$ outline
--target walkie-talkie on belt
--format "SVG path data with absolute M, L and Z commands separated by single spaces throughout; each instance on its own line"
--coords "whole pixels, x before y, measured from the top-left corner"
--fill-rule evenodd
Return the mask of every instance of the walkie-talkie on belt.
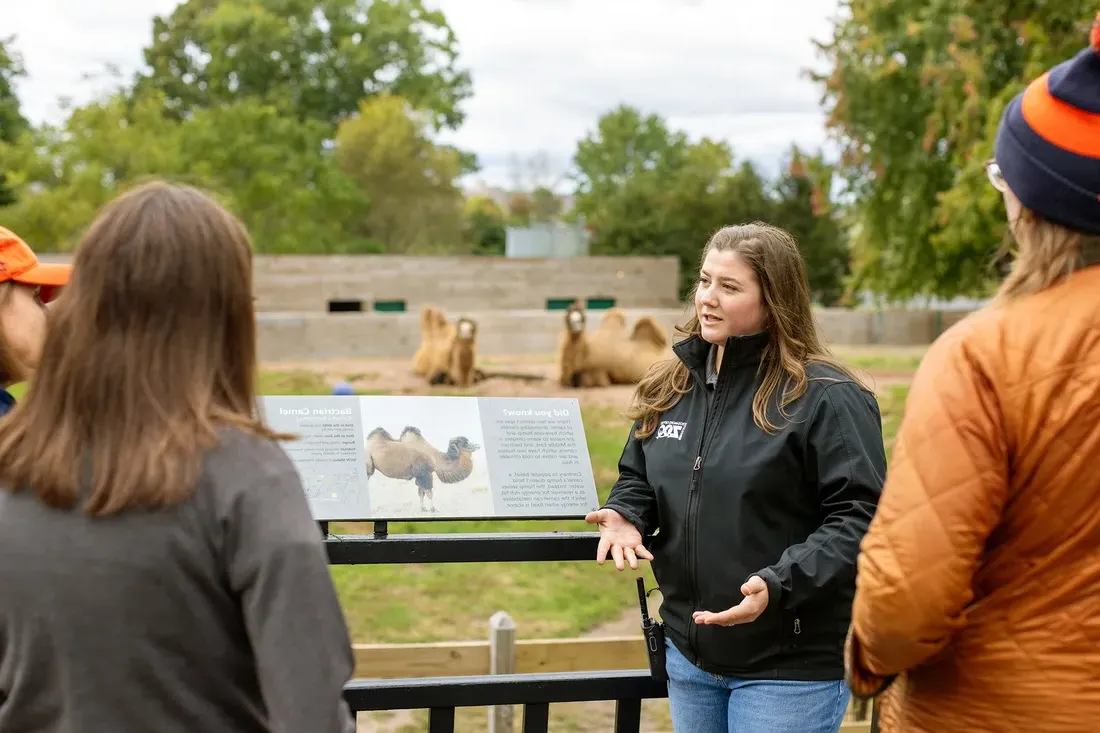
M 653 678 L 659 681 L 667 681 L 665 662 L 665 649 L 664 624 L 651 619 L 648 613 L 647 594 L 644 588 L 644 580 L 639 576 L 637 583 L 641 615 L 641 625 L 646 645 L 650 671 Z

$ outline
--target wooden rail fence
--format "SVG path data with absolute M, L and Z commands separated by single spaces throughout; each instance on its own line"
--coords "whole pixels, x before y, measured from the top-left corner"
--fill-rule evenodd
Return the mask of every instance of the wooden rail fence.
M 355 666 L 354 677 L 380 679 L 437 677 L 441 675 L 469 676 L 499 674 L 519 674 L 648 669 L 648 661 L 642 635 L 552 639 L 517 639 L 515 624 L 505 612 L 499 612 L 490 619 L 488 639 L 482 640 L 388 644 L 354 644 Z M 502 707 L 490 709 L 489 728 L 494 733 L 512 733 L 511 709 Z M 856 715 L 851 706 L 840 733 L 870 733 L 870 718 Z

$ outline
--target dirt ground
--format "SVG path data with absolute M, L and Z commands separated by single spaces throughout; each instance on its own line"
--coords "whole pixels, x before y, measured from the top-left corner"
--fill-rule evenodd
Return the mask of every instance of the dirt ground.
M 563 387 L 556 382 L 554 355 L 527 355 L 495 356 L 482 359 L 479 363 L 487 378 L 467 389 L 429 385 L 424 378 L 412 373 L 409 358 L 356 360 L 344 359 L 269 363 L 261 365 L 264 369 L 285 371 L 304 370 L 322 375 L 331 386 L 345 379 L 361 394 L 381 393 L 415 395 L 424 395 L 459 392 L 478 396 L 505 397 L 577 397 L 584 404 L 608 407 L 627 407 L 633 390 L 633 385 L 619 385 L 603 388 L 579 389 Z M 879 390 L 891 385 L 906 384 L 913 378 L 912 370 L 870 368 L 862 371 L 871 378 L 873 386 Z

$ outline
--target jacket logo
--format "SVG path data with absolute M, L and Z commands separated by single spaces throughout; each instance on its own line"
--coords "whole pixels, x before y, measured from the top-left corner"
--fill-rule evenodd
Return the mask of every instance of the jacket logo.
M 655 437 L 656 439 L 669 438 L 681 440 L 683 436 L 683 432 L 686 427 L 686 423 L 682 422 L 662 421 L 659 425 Z

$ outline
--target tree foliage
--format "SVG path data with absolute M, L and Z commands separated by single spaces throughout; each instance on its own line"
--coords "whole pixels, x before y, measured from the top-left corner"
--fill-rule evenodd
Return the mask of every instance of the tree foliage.
M 469 196 L 464 205 L 465 239 L 474 254 L 501 256 L 506 252 L 506 212 L 495 200 L 487 196 Z
M 454 180 L 472 164 L 469 154 L 433 143 L 429 136 L 439 125 L 456 124 L 462 119 L 458 105 L 468 94 L 468 78 L 454 68 L 453 35 L 441 13 L 426 11 L 418 0 L 279 0 L 272 2 L 185 0 L 167 19 L 155 19 L 152 45 L 145 50 L 152 71 L 71 112 L 62 123 L 29 128 L 18 114 L 9 80 L 22 71 L 16 54 L 0 45 L 0 123 L 0 168 L 17 200 L 0 201 L 0 220 L 42 249 L 70 249 L 103 203 L 135 184 L 153 176 L 192 183 L 211 191 L 244 220 L 253 236 L 257 251 L 327 253 L 426 250 L 462 242 L 461 195 Z
M 17 140 L 30 126 L 21 113 L 19 100 L 15 92 L 14 83 L 17 78 L 25 75 L 21 57 L 13 48 L 14 37 L 0 39 L 0 143 L 11 143 Z M 4 168 L 0 165 L 0 207 L 14 202 L 14 195 L 8 184 L 8 177 Z
M 257 99 L 299 119 L 317 119 L 332 125 L 355 113 L 361 99 L 386 91 L 401 96 L 420 109 L 429 110 L 433 126 L 456 128 L 463 120 L 460 104 L 472 94 L 469 72 L 458 67 L 455 35 L 441 12 L 426 9 L 422 0 L 274 0 L 260 4 L 252 0 L 186 0 L 167 16 L 154 19 L 151 45 L 143 52 L 151 71 L 138 77 L 138 89 L 156 89 L 164 95 L 168 108 L 183 116 L 195 108 L 232 103 L 245 98 Z
M 706 138 L 692 143 L 682 131 L 671 130 L 658 114 L 644 115 L 630 106 L 620 106 L 601 117 L 594 131 L 579 141 L 575 157 L 578 191 L 576 209 L 592 228 L 591 251 L 603 254 L 676 255 L 680 261 L 682 294 L 687 295 L 697 273 L 701 250 L 712 233 L 722 226 L 759 220 L 781 225 L 795 236 L 807 258 L 812 288 L 821 301 L 831 303 L 839 298 L 847 265 L 846 247 L 832 208 L 823 203 L 828 197 L 827 180 L 832 172 L 819 156 L 806 158 L 795 149 L 800 166 L 791 165 L 772 185 L 749 161 L 736 162 L 728 144 Z
M 322 130 L 279 116 L 276 109 L 248 99 L 226 106 L 202 110 L 180 123 L 162 115 L 163 99 L 154 92 L 137 98 L 118 94 L 75 110 L 61 127 L 42 126 L 13 146 L 0 146 L 0 166 L 13 171 L 13 181 L 22 193 L 17 203 L 3 210 L 4 222 L 39 247 L 70 250 L 98 209 L 121 191 L 154 175 L 194 184 L 212 191 L 244 219 L 260 252 L 297 252 L 305 241 L 311 251 L 336 252 L 359 249 L 340 224 L 367 204 L 352 182 L 344 178 L 321 148 Z
M 982 0 L 845 0 L 831 39 L 817 45 L 830 64 L 829 73 L 811 76 L 823 85 L 828 127 L 842 151 L 838 173 L 846 181 L 852 205 L 847 215 L 852 235 L 854 284 L 902 299 L 922 294 L 945 296 L 986 293 L 997 273 L 990 265 L 1005 233 L 1004 212 L 998 193 L 987 184 L 982 165 L 991 156 L 997 124 L 1007 103 L 1039 74 L 1083 48 L 1096 10 L 1095 0 Z
M 407 253 L 454 251 L 462 243 L 462 192 L 454 182 L 462 167 L 460 154 L 451 147 L 435 145 L 426 135 L 427 121 L 422 113 L 409 107 L 402 98 L 382 93 L 360 103 L 358 114 L 341 123 L 335 137 L 335 159 L 343 173 L 356 183 L 371 201 L 371 207 L 356 225 L 365 236 L 387 243 L 389 251 Z

